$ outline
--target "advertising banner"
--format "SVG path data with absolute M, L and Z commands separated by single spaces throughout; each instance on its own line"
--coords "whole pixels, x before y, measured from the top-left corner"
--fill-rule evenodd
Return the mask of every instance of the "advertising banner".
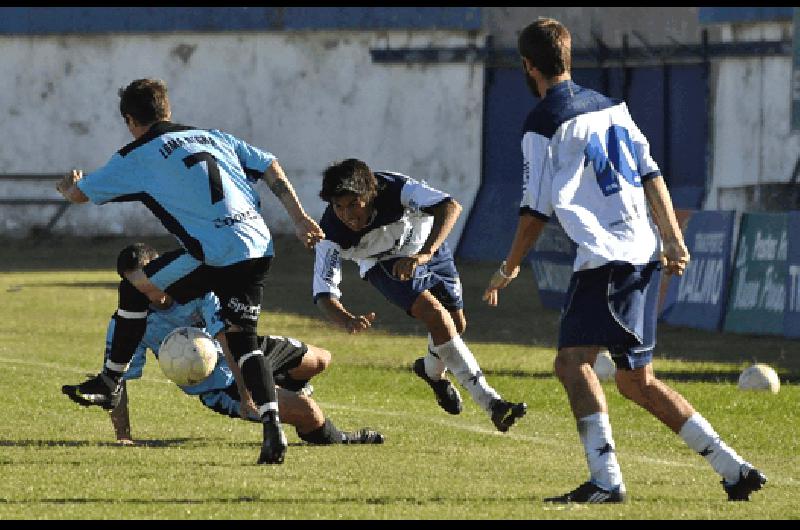
M 730 332 L 760 334 L 784 334 L 784 309 L 786 301 L 787 269 L 787 213 L 745 213 L 742 220 L 724 329 Z
M 721 329 L 725 312 L 731 268 L 730 259 L 732 251 L 735 211 L 698 211 L 692 215 L 684 232 L 684 238 L 690 253 L 691 260 L 683 275 L 670 278 L 670 282 L 661 319 L 670 324 L 714 331 Z
M 794 338 L 800 338 L 800 212 L 793 211 L 788 213 L 787 224 L 787 233 L 788 237 L 787 254 L 786 304 L 784 314 L 784 336 Z

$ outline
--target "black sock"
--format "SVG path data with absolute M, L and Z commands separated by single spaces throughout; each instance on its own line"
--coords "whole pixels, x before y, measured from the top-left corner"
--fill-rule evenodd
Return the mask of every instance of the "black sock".
M 303 433 L 297 432 L 298 436 L 303 440 L 311 444 L 324 445 L 339 444 L 344 442 L 344 437 L 341 431 L 326 417 L 324 424 L 317 429 L 308 433 Z
M 263 355 L 258 347 L 256 334 L 248 332 L 234 332 L 225 334 L 233 358 L 238 362 L 240 358 L 255 350 L 258 354 L 248 358 L 240 368 L 246 386 L 250 393 L 253 400 L 258 407 L 268 403 L 277 403 L 277 396 L 272 371 L 271 361 Z

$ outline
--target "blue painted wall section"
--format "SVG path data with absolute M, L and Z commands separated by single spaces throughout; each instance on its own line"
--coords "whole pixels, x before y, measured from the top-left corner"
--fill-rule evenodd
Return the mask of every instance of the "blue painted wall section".
M 731 23 L 756 22 L 790 20 L 792 19 L 793 7 L 700 7 L 698 15 L 699 23 L 704 24 Z
M 148 32 L 194 31 L 264 31 L 330 29 L 416 29 L 479 30 L 482 22 L 481 8 L 477 7 L 0 7 L 0 34 L 30 34 Z
M 633 117 L 650 142 L 651 150 L 665 177 L 676 208 L 700 209 L 705 192 L 707 129 L 706 85 L 702 65 L 670 65 L 665 67 L 639 67 L 629 69 L 626 88 L 624 71 L 620 68 L 575 68 L 572 73 L 576 83 L 626 101 Z M 537 102 L 528 89 L 520 68 L 487 68 L 486 73 L 482 184 L 472 208 L 456 253 L 458 257 L 477 260 L 503 260 L 511 243 L 516 226 L 521 195 L 522 156 L 520 147 L 522 126 L 527 115 Z M 669 68 L 669 75 L 665 75 L 664 68 Z

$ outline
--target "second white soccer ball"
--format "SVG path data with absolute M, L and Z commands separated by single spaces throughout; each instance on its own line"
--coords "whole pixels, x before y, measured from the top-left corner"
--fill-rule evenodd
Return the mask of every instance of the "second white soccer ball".
M 738 382 L 738 387 L 743 390 L 768 390 L 773 393 L 778 393 L 780 389 L 780 380 L 775 370 L 766 364 L 757 363 L 750 366 L 741 372 Z
M 614 379 L 616 371 L 616 366 L 609 353 L 608 350 L 604 350 L 598 353 L 596 360 L 593 366 L 593 368 L 598 378 L 602 381 L 609 381 Z
M 192 327 L 181 327 L 175 329 L 166 336 L 160 345 L 158 358 L 160 366 L 165 376 L 180 386 L 190 386 L 198 383 L 210 375 L 216 364 L 218 355 L 217 346 L 212 337 L 200 329 Z

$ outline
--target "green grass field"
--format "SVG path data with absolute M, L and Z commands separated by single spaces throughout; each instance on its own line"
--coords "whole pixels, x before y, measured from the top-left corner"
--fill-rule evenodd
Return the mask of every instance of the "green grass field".
M 384 446 L 312 447 L 300 443 L 292 427 L 284 426 L 290 445 L 283 466 L 256 466 L 262 436 L 258 425 L 216 416 L 165 379 L 151 357 L 143 379 L 129 384 L 131 420 L 137 447 L 117 447 L 106 412 L 78 407 L 60 393 L 61 384 L 79 382 L 100 368 L 106 323 L 116 306 L 116 276 L 112 269 L 117 251 L 132 239 L 63 240 L 3 241 L 0 261 L 0 519 L 124 519 L 129 518 L 240 519 L 799 519 L 800 469 L 800 343 L 778 338 L 718 334 L 660 326 L 656 373 L 681 392 L 705 415 L 727 442 L 766 473 L 770 482 L 747 503 L 728 503 L 715 472 L 668 429 L 620 396 L 612 384 L 605 384 L 619 457 L 631 501 L 619 506 L 547 506 L 542 498 L 569 490 L 586 479 L 588 472 L 564 391 L 551 373 L 558 313 L 540 308 L 530 268 L 502 295 L 500 308 L 490 309 L 480 302 L 480 295 L 494 265 L 460 263 L 469 323 L 465 336 L 493 386 L 509 399 L 527 401 L 529 414 L 507 434 L 497 433 L 486 415 L 467 397 L 463 414 L 451 417 L 438 408 L 429 389 L 410 372 L 410 365 L 426 348 L 425 330 L 357 278 L 354 266 L 346 266 L 343 301 L 355 311 L 377 311 L 376 327 L 366 335 L 349 336 L 323 323 L 310 298 L 311 255 L 291 241 L 279 240 L 259 331 L 292 335 L 333 351 L 332 367 L 313 381 L 317 401 L 340 428 L 375 427 L 387 436 Z M 754 361 L 769 363 L 779 371 L 783 384 L 778 395 L 739 391 L 735 385 L 739 371 Z M 174 247 L 170 239 L 150 240 L 160 251 Z

